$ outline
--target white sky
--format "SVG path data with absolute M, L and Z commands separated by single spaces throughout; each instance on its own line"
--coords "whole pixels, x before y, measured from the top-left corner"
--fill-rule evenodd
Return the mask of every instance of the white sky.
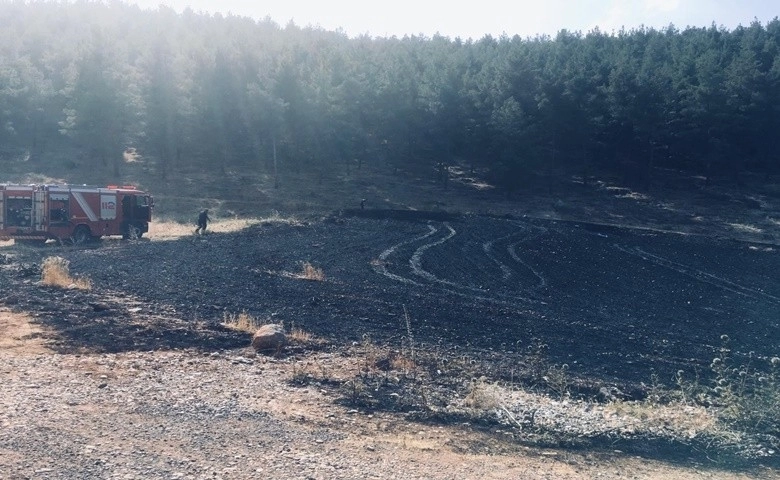
M 366 33 L 372 36 L 401 36 L 408 34 L 431 36 L 436 33 L 453 38 L 457 37 L 478 39 L 489 33 L 496 38 L 503 33 L 525 37 L 543 34 L 553 36 L 561 29 L 586 33 L 598 25 L 602 32 L 610 33 L 624 27 L 628 30 L 643 25 L 662 29 L 672 23 L 681 30 L 687 26 L 708 27 L 714 22 L 731 30 L 740 24 L 747 27 L 755 17 L 764 25 L 780 14 L 780 2 L 776 0 L 464 0 L 398 0 L 378 2 L 370 0 L 124 0 L 152 10 L 159 5 L 167 5 L 180 13 L 187 5 L 197 12 L 232 14 L 262 19 L 268 16 L 283 27 L 291 20 L 298 26 L 319 26 L 328 30 L 342 30 L 351 37 Z

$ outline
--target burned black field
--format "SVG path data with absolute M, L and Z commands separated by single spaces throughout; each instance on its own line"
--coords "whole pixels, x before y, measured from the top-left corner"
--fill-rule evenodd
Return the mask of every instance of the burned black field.
M 780 352 L 780 285 L 775 279 L 780 260 L 774 247 L 702 236 L 526 218 L 466 216 L 426 216 L 367 211 L 297 224 L 271 223 L 255 225 L 236 233 L 214 234 L 171 241 L 105 242 L 90 248 L 56 247 L 8 251 L 9 264 L 3 269 L 5 302 L 20 310 L 31 311 L 61 334 L 60 348 L 106 351 L 184 347 L 207 349 L 245 347 L 247 337 L 220 328 L 226 314 L 246 312 L 255 317 L 298 327 L 339 346 L 367 340 L 388 345 L 414 344 L 417 349 L 450 357 L 470 358 L 484 365 L 486 375 L 504 379 L 521 370 L 529 353 L 543 353 L 548 363 L 566 366 L 586 395 L 605 385 L 618 385 L 635 398 L 643 396 L 642 386 L 655 371 L 662 382 L 671 385 L 678 370 L 707 379 L 710 363 L 727 337 L 735 359 L 768 358 Z M 53 254 L 70 259 L 72 273 L 90 278 L 94 288 L 88 292 L 41 289 L 23 266 Z M 323 270 L 325 281 L 297 279 L 305 261 Z

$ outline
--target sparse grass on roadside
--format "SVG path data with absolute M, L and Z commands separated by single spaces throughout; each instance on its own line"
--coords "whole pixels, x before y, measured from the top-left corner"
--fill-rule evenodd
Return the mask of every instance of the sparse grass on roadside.
M 715 387 L 707 392 L 710 401 L 719 407 L 719 420 L 727 426 L 749 433 L 764 435 L 768 434 L 777 436 L 780 432 L 780 357 L 765 359 L 757 358 L 753 352 L 749 352 L 746 359 L 739 361 L 734 357 L 729 344 L 731 339 L 726 335 L 722 335 L 718 354 L 712 361 L 710 367 L 715 375 Z
M 341 401 L 353 408 L 384 409 L 395 411 L 413 411 L 422 418 L 455 418 L 468 422 L 492 422 L 525 441 L 541 445 L 577 444 L 582 445 L 605 445 L 621 439 L 625 448 L 641 450 L 646 441 L 736 455 L 736 457 L 774 455 L 773 446 L 760 446 L 753 437 L 723 422 L 720 408 L 683 400 L 674 390 L 655 383 L 652 395 L 644 400 L 626 400 L 617 398 L 607 402 L 595 398 L 575 397 L 571 394 L 572 378 L 534 382 L 528 389 L 515 382 L 507 383 L 490 375 L 479 375 L 485 365 L 467 358 L 451 357 L 444 362 L 433 349 L 419 349 L 414 363 L 402 352 L 409 349 L 375 344 L 367 335 L 350 349 L 348 367 L 339 369 L 330 365 L 326 371 L 315 362 L 300 363 L 293 371 L 292 383 L 301 386 L 314 382 L 340 385 Z M 565 366 L 551 367 L 543 361 L 538 374 L 549 376 L 552 371 L 568 378 L 571 374 Z
M 652 375 L 647 398 L 642 402 L 616 402 L 608 404 L 607 408 L 622 415 L 626 414 L 638 419 L 644 429 L 657 429 L 673 431 L 691 441 L 704 439 L 709 446 L 731 452 L 745 458 L 775 456 L 780 446 L 780 357 L 760 358 L 750 351 L 742 361 L 736 358 L 729 345 L 730 340 L 727 335 L 722 335 L 720 348 L 710 365 L 712 376 L 702 377 L 698 372 L 690 373 L 679 369 L 674 378 L 675 387 L 668 389 L 658 382 L 656 373 Z
M 70 262 L 62 257 L 48 257 L 42 262 L 41 277 L 41 282 L 43 285 L 54 286 L 64 288 L 74 288 L 82 290 L 89 290 L 93 287 L 90 280 L 86 278 L 75 278 L 71 276 L 69 270 Z
M 641 424 L 641 428 L 652 431 L 662 431 L 666 430 L 677 431 L 679 436 L 690 438 L 701 432 L 708 432 L 711 436 L 720 435 L 720 429 L 717 424 L 717 418 L 703 406 L 690 405 L 677 401 L 664 404 L 651 403 L 639 401 L 618 401 L 607 403 L 603 408 L 606 415 L 612 415 L 628 419 L 627 424 Z
M 453 399 L 447 410 L 459 413 L 467 418 L 484 419 L 492 416 L 495 421 L 529 435 L 528 440 L 547 443 L 600 441 L 619 437 L 628 442 L 644 439 L 663 439 L 683 445 L 733 441 L 735 437 L 720 426 L 715 415 L 706 407 L 688 405 L 676 402 L 668 404 L 650 404 L 640 401 L 616 401 L 605 403 L 585 399 L 560 401 L 549 395 L 502 385 L 484 378 L 480 378 L 470 383 L 466 394 L 461 400 Z
M 731 339 L 726 335 L 722 335 L 720 348 L 710 364 L 710 368 L 714 376 L 712 380 L 713 388 L 702 382 L 698 375 L 688 376 L 682 370 L 677 373 L 676 378 L 677 389 L 675 393 L 680 402 L 687 405 L 700 405 L 711 406 L 716 413 L 718 419 L 724 427 L 749 434 L 776 435 L 780 432 L 780 377 L 780 357 L 758 358 L 751 352 L 741 361 L 735 358 L 729 344 Z
M 549 345 L 538 339 L 531 339 L 522 356 L 522 362 L 518 366 L 517 370 L 513 370 L 510 377 L 517 378 L 521 387 L 529 383 L 541 387 L 543 391 L 556 396 L 562 400 L 571 396 L 571 387 L 574 380 L 571 376 L 568 364 L 560 364 L 551 362 L 548 356 Z

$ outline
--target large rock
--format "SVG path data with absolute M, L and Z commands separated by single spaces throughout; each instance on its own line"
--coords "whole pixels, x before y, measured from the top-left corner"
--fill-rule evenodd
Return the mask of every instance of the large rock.
M 277 324 L 267 324 L 258 329 L 253 336 L 252 341 L 252 346 L 257 352 L 274 353 L 282 349 L 287 344 L 287 338 L 282 326 Z

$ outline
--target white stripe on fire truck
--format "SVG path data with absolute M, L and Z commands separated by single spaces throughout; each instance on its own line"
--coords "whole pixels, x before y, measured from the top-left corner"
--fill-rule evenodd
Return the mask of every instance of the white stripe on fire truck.
M 81 208 L 85 214 L 86 214 L 90 221 L 98 221 L 98 218 L 88 204 L 86 200 L 82 195 L 81 192 L 71 192 L 73 197 L 74 197 Z

